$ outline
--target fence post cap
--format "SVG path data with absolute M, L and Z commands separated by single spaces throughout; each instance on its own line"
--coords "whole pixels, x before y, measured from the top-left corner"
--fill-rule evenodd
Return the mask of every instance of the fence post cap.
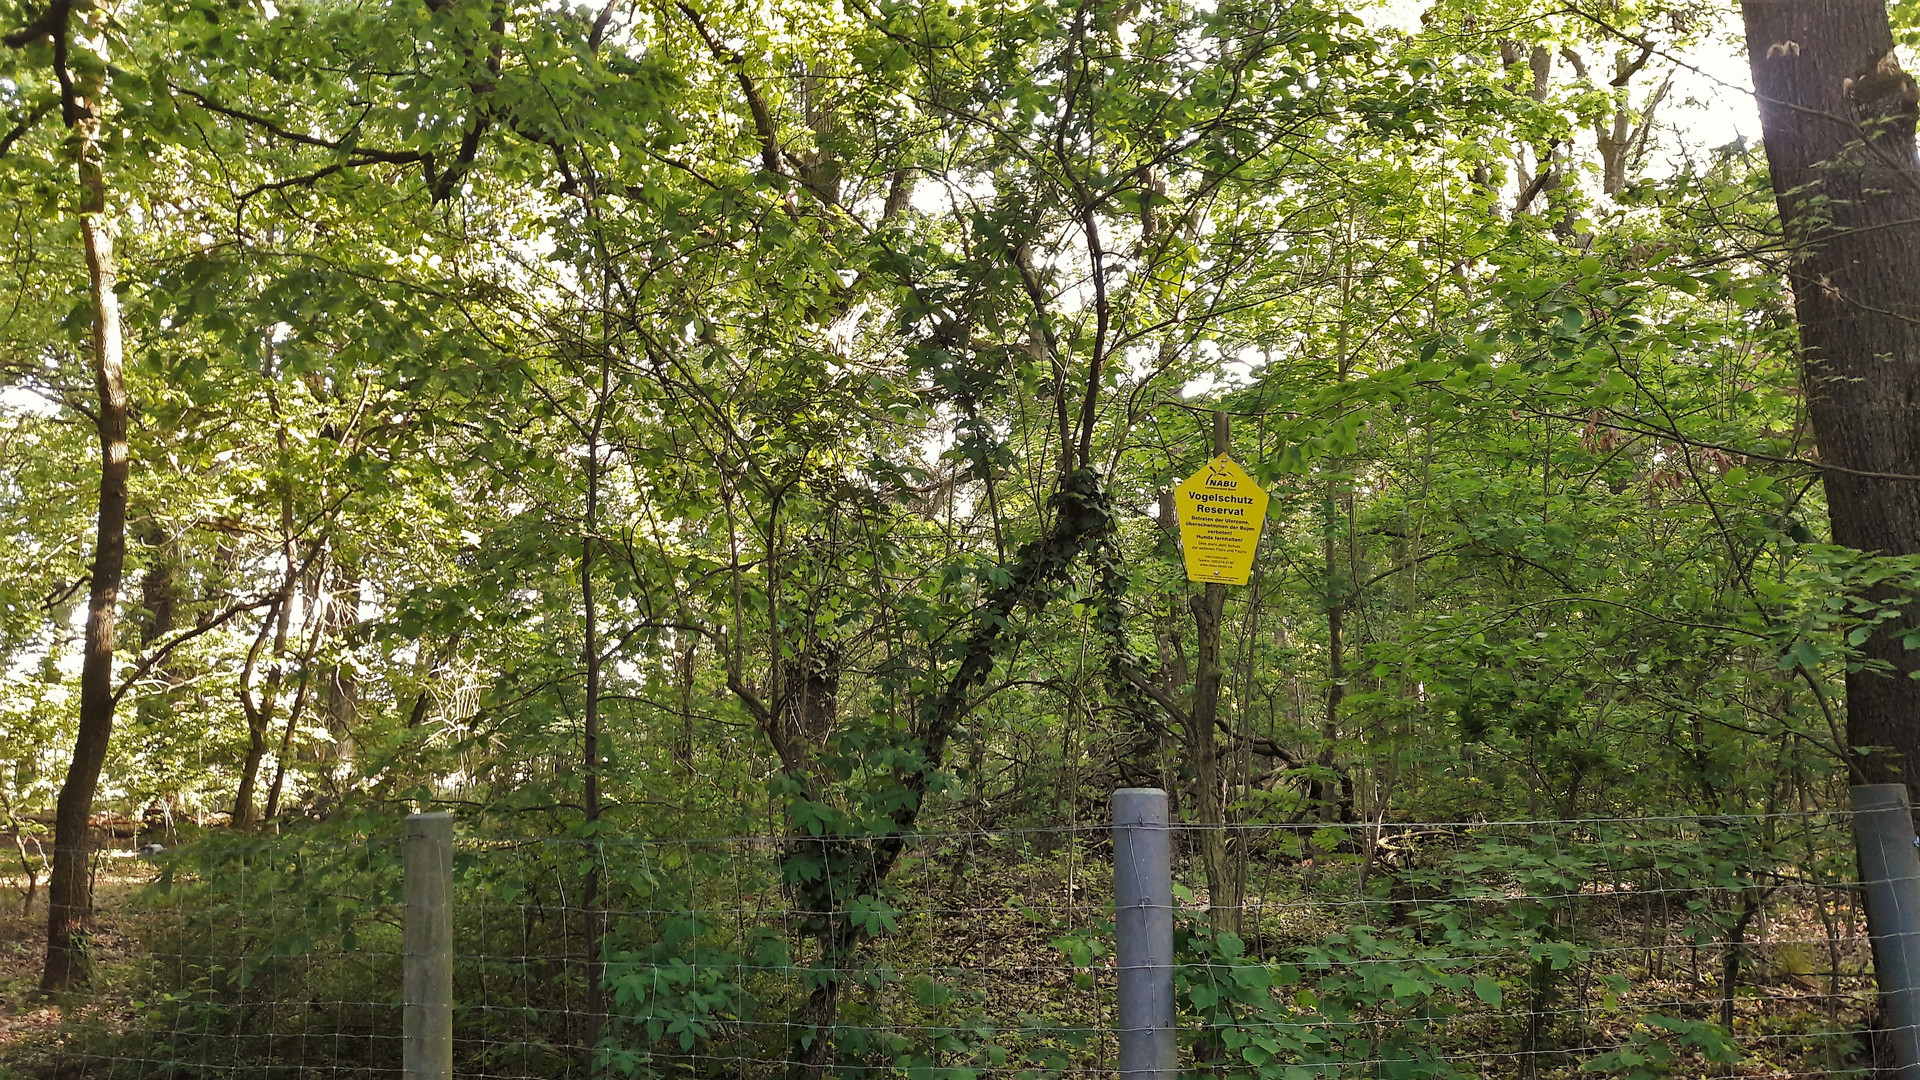
M 452 833 L 453 815 L 445 811 L 435 811 L 409 814 L 406 819 L 406 831 L 408 836 L 435 838 L 440 837 L 450 837 Z
M 1903 783 L 1855 785 L 1850 787 L 1850 801 L 1854 812 L 1867 812 L 1908 809 L 1910 804 L 1908 786 Z
M 1125 788 L 1114 791 L 1112 803 L 1112 817 L 1115 828 L 1152 827 L 1164 827 L 1168 824 L 1169 802 L 1166 792 L 1158 788 Z

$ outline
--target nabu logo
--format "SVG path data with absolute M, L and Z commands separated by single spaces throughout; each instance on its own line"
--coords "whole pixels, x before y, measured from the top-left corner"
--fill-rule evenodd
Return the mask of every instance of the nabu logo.
M 1238 483 L 1236 479 L 1216 466 L 1209 464 L 1209 473 L 1204 482 L 1206 487 L 1232 490 L 1238 488 Z

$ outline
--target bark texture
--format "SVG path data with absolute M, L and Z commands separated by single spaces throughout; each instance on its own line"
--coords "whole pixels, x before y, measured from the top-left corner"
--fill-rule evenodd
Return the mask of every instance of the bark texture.
M 1794 250 L 1790 276 L 1801 340 L 1802 379 L 1822 464 L 1833 537 L 1839 544 L 1895 556 L 1920 552 L 1920 401 L 1920 173 L 1914 157 L 1915 82 L 1892 60 L 1893 43 L 1883 0 L 1748 0 L 1741 7 L 1772 180 L 1787 238 Z M 1851 672 L 1847 677 L 1847 734 L 1859 778 L 1871 783 L 1920 780 L 1920 682 L 1905 676 L 1920 665 L 1920 652 L 1901 647 L 1902 625 L 1888 625 L 1864 644 L 1864 652 L 1893 670 Z
M 96 523 L 96 537 L 81 676 L 78 730 L 70 766 L 57 799 L 49 895 L 48 945 L 41 983 L 44 990 L 59 992 L 85 980 L 89 973 L 87 934 L 92 912 L 88 864 L 91 808 L 112 733 L 116 703 L 113 682 L 114 639 L 125 558 L 129 468 L 128 441 L 128 400 L 123 377 L 123 354 L 112 224 L 105 215 L 105 179 L 98 162 L 99 119 L 89 111 L 72 125 L 77 137 L 84 199 L 81 226 L 96 324 L 91 359 L 97 394 L 96 423 L 102 456 Z
M 1220 659 L 1220 643 L 1227 586 L 1208 582 L 1191 602 L 1198 640 L 1193 698 L 1187 726 L 1188 758 L 1194 777 L 1193 821 L 1200 826 L 1198 840 L 1209 893 L 1208 919 L 1215 933 L 1240 933 L 1243 896 L 1242 866 L 1229 846 L 1227 829 L 1228 813 L 1224 779 L 1221 774 L 1219 750 L 1213 732 L 1219 720 L 1219 703 L 1224 671 Z

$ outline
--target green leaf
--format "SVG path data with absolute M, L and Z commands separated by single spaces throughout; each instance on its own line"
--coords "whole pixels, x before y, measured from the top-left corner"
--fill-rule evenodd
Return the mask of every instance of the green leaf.
M 1473 984 L 1473 991 L 1476 997 L 1485 1004 L 1497 1009 L 1501 1007 L 1503 998 L 1501 986 L 1495 979 L 1484 975 L 1475 977 Z

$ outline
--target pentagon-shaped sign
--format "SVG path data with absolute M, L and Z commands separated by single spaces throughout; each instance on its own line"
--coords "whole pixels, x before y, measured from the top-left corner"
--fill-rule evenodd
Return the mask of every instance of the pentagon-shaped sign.
M 1247 585 L 1263 527 L 1270 496 L 1228 455 L 1217 456 L 1175 489 L 1176 513 L 1187 575 L 1192 581 L 1239 585 Z

